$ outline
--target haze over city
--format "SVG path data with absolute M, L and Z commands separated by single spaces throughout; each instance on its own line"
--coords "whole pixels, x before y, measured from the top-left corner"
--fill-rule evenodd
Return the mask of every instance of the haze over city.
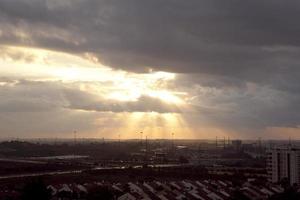
M 175 138 L 186 139 L 200 139 L 222 137 L 249 139 L 261 138 L 266 139 L 299 139 L 300 100 L 299 85 L 300 72 L 299 63 L 299 35 L 298 20 L 300 16 L 300 3 L 292 0 L 280 1 L 239 1 L 235 0 L 223 1 L 184 1 L 164 0 L 141 1 L 127 0 L 118 1 L 46 0 L 1 0 L 0 5 L 0 131 L 2 138 L 71 138 L 76 129 L 79 138 L 119 138 L 125 139 L 140 138 L 141 131 L 150 138 L 171 138 L 173 132 Z

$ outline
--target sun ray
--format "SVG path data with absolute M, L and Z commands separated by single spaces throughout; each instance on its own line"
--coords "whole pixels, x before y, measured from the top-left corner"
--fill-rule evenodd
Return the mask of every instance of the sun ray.
M 192 131 L 190 130 L 188 125 L 182 117 L 182 115 L 177 113 L 168 113 L 146 112 L 135 112 L 129 113 L 126 112 L 122 113 L 118 113 L 115 119 L 122 122 L 120 126 L 113 131 L 115 132 L 111 134 L 111 137 L 117 139 L 119 134 L 121 134 L 123 138 L 132 138 L 141 139 L 141 132 L 143 132 L 143 140 L 147 135 L 148 139 L 171 139 L 172 137 L 171 133 L 175 133 L 175 138 L 193 138 Z
M 144 97 L 157 100 L 158 104 L 161 102 L 164 105 L 176 108 L 176 111 L 183 109 L 187 106 L 185 99 L 186 94 L 168 87 L 169 83 L 176 79 L 176 74 L 165 72 L 152 72 L 140 74 L 113 69 L 101 64 L 101 60 L 93 58 L 89 55 L 78 55 L 55 51 L 28 47 L 8 46 L 0 46 L 1 55 L 0 62 L 4 67 L 0 68 L 0 73 L 9 76 L 19 77 L 20 76 L 24 79 L 32 81 L 44 81 L 59 82 L 76 89 L 95 96 L 97 100 L 111 102 L 109 101 L 120 102 L 119 106 L 124 110 L 127 110 L 126 105 L 142 100 Z M 150 138 L 171 138 L 170 134 L 176 129 L 178 138 L 187 132 L 187 127 L 182 118 L 180 113 L 166 113 L 150 112 L 146 111 L 137 113 L 134 109 L 132 112 L 110 113 L 111 124 L 115 123 L 118 125 L 110 127 L 106 125 L 104 119 L 95 120 L 99 125 L 97 132 L 105 134 L 109 132 L 110 137 L 117 138 L 120 133 L 123 138 L 138 138 L 139 133 L 142 132 Z M 11 59 L 17 56 L 17 60 Z

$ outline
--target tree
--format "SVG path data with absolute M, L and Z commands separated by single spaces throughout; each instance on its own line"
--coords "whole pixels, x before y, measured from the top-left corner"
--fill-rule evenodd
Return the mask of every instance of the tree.
M 45 184 L 40 177 L 37 179 L 31 180 L 30 182 L 25 185 L 22 192 L 21 197 L 22 200 L 49 200 L 51 197 L 51 193 L 47 188 Z

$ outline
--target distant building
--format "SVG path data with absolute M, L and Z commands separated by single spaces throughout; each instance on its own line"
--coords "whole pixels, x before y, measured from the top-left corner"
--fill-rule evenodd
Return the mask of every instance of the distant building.
M 278 182 L 284 179 L 287 179 L 291 185 L 295 184 L 295 183 L 299 185 L 300 183 L 300 149 L 298 148 L 287 147 L 283 148 L 274 148 L 268 151 L 267 156 L 267 169 L 268 173 L 269 181 L 274 182 Z
M 167 156 L 167 154 L 163 152 L 155 152 L 154 159 L 157 161 L 165 161 Z
M 232 140 L 232 146 L 236 151 L 240 151 L 242 146 L 242 141 L 240 140 Z
M 242 149 L 246 151 L 253 151 L 254 149 L 254 144 L 252 143 L 246 143 L 242 144 Z

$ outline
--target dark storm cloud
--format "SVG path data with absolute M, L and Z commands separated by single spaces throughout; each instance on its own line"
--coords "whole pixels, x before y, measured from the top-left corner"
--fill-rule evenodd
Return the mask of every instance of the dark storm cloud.
M 24 80 L 17 80 L 6 78 L 0 78 L 0 82 L 8 84 L 0 85 L 0 91 L 1 95 L 0 104 L 0 113 L 15 112 L 44 112 L 58 110 L 62 108 L 67 102 L 63 99 L 63 95 L 60 88 L 59 84 L 55 83 L 39 82 L 35 82 Z
M 279 73 L 284 73 L 287 69 L 296 74 L 300 73 L 298 68 L 300 51 L 298 47 L 300 43 L 299 35 L 300 31 L 297 20 L 300 16 L 300 3 L 292 0 L 282 1 L 276 0 L 270 1 L 264 0 L 244 1 L 232 0 L 226 1 L 214 0 L 200 1 L 192 0 L 188 2 L 172 0 L 160 1 L 156 0 L 150 1 L 131 0 L 119 1 L 112 0 L 88 1 L 27 0 L 23 1 L 11 0 L 4 0 L 0 2 L 1 24 L 11 28 L 22 30 L 30 36 L 27 43 L 48 48 L 78 52 L 91 52 L 96 54 L 104 63 L 117 68 L 136 71 L 143 71 L 149 68 L 160 70 L 186 73 L 190 72 L 211 73 L 244 78 L 256 81 L 261 81 L 269 74 L 273 76 Z M 26 42 L 17 35 L 7 35 L 3 27 L 2 36 L 8 42 Z M 283 74 L 284 78 L 288 78 L 289 74 Z
M 272 126 L 296 127 L 299 125 L 300 117 L 298 106 L 300 102 L 300 95 L 297 91 L 297 81 L 283 80 L 286 82 L 284 83 L 295 84 L 292 90 L 290 86 L 288 90 L 283 88 L 283 84 L 280 88 L 273 85 L 276 85 L 276 79 L 266 85 L 265 85 L 236 78 L 204 74 L 179 74 L 175 82 L 169 87 L 188 92 L 190 97 L 188 101 L 189 103 L 199 107 L 199 115 L 204 115 L 205 121 L 228 127 L 236 128 L 240 127 L 257 128 L 263 128 Z

